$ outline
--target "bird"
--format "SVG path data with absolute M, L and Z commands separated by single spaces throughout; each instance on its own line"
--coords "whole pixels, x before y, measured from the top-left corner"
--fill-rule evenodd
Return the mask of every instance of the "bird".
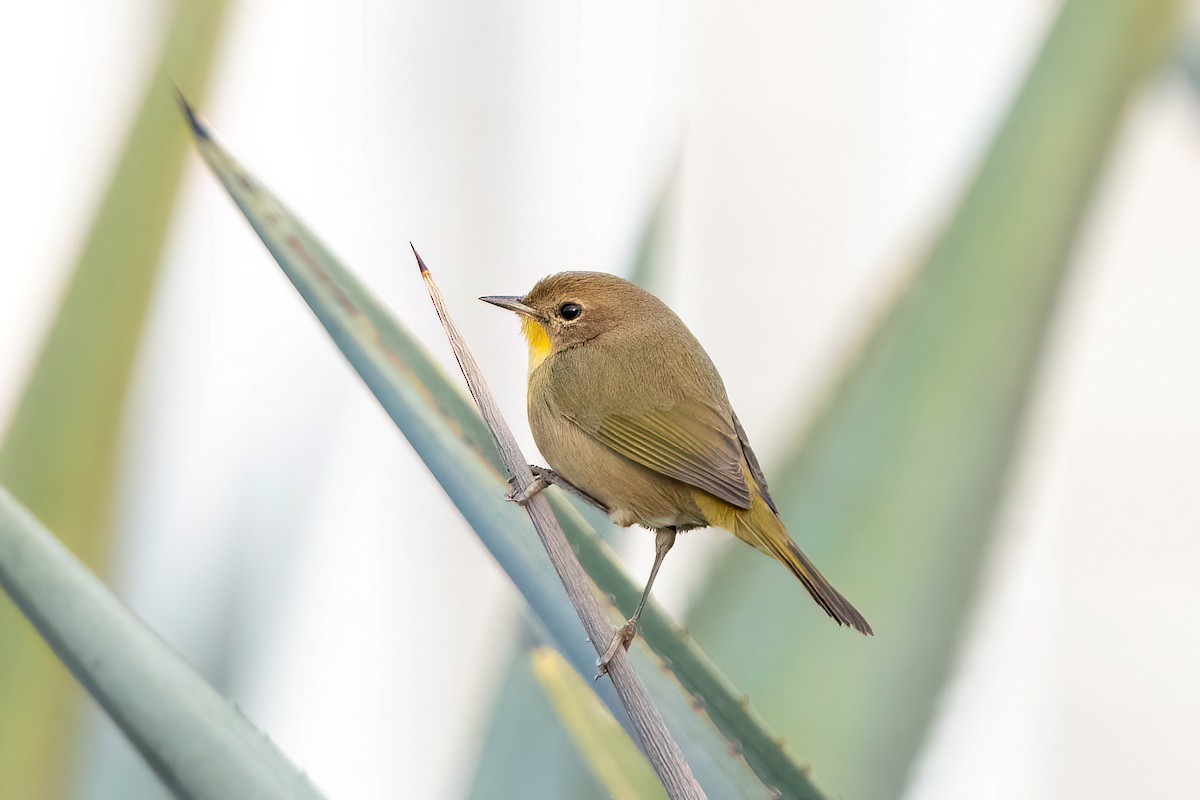
M 786 566 L 831 618 L 868 636 L 874 633 L 864 616 L 829 583 L 792 539 L 779 516 L 762 468 L 731 405 L 723 381 L 707 353 L 679 317 L 660 299 L 623 278 L 602 272 L 568 271 L 544 277 L 524 296 L 486 296 L 479 299 L 517 314 L 529 349 L 527 412 L 532 435 L 549 468 L 534 467 L 535 482 L 524 494 L 511 497 L 521 503 L 553 483 L 603 510 L 617 526 L 639 525 L 655 532 L 655 559 L 639 604 L 598 661 L 602 673 L 620 645 L 628 648 L 664 558 L 682 531 L 717 526 Z

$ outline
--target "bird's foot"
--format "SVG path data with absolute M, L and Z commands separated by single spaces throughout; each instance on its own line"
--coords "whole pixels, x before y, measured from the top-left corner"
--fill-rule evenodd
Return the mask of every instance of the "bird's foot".
M 637 619 L 631 619 L 617 631 L 605 652 L 597 661 L 598 672 L 596 679 L 608 672 L 609 664 L 621 647 L 627 650 L 636 637 L 638 623 Z
M 509 479 L 509 487 L 506 493 L 506 498 L 510 501 L 524 506 L 535 496 L 551 484 L 535 468 L 532 482 L 522 490 L 515 485 L 515 477 Z

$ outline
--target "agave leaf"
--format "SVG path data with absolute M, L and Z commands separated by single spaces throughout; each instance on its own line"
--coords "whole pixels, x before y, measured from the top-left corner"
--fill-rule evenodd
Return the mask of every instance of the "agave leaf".
M 4 488 L 0 485 L 0 588 L 4 589 L 53 650 L 118 725 L 168 787 L 179 797 L 218 800 L 235 797 L 319 799 L 320 794 L 233 705 L 216 693 L 184 661 L 138 619 Z
M 1125 105 L 1147 69 L 1163 55 L 1174 20 L 1175 3 L 1155 0 L 1071 0 L 1065 6 L 966 195 L 928 257 L 887 313 L 771 485 L 787 524 L 824 571 L 867 616 L 878 634 L 870 641 L 832 626 L 777 565 L 750 552 L 730 551 L 700 591 L 689 616 L 695 636 L 798 749 L 820 764 L 822 780 L 843 796 L 868 800 L 898 796 L 925 737 L 960 641 L 1054 309 L 1069 264 L 1068 253 Z
M 620 725 L 606 710 L 586 684 L 553 648 L 541 647 L 530 652 L 533 672 L 593 773 L 614 800 L 637 800 L 647 798 L 665 798 L 666 794 L 647 759 Z
M 529 799 L 570 797 L 574 800 L 603 800 L 608 794 L 594 776 L 570 738 L 533 673 L 529 649 L 522 645 L 510 660 L 500 692 L 496 693 L 495 707 L 490 713 L 468 797 L 472 800 L 508 800 L 514 796 L 514 787 L 519 787 L 516 796 Z
M 547 636 L 581 675 L 594 675 L 595 654 L 522 510 L 504 500 L 506 481 L 497 467 L 490 438 L 460 392 L 422 352 L 409 335 L 306 228 L 224 150 L 186 108 L 194 128 L 200 152 L 327 331 L 525 597 Z M 662 658 L 652 658 L 644 644 L 630 650 L 637 667 L 703 786 L 714 797 L 766 797 L 774 786 L 789 797 L 821 797 L 808 777 L 688 639 L 655 607 L 643 615 L 644 642 L 652 642 Z M 632 609 L 640 590 L 626 577 L 609 549 L 563 496 L 551 493 L 556 513 L 589 574 L 604 593 L 616 596 L 623 608 Z M 603 681 L 595 686 L 603 701 L 625 723 L 610 684 Z M 693 672 L 685 678 L 678 670 L 680 663 Z
M 179 2 L 160 64 L 149 78 L 146 94 L 113 178 L 92 227 L 59 310 L 0 449 L 0 479 L 92 568 L 103 569 L 111 546 L 109 526 L 121 410 L 183 168 L 187 137 L 172 108 L 167 70 L 198 93 L 205 82 L 215 50 L 225 2 Z M 8 796 L 50 798 L 63 795 L 75 736 L 76 693 L 69 676 L 13 606 L 0 601 L 0 702 L 5 722 L 0 727 L 0 773 Z

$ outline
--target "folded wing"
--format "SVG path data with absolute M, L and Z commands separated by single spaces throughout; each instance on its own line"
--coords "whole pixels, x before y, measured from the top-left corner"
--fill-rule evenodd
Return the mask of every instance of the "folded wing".
M 752 499 L 742 464 L 742 444 L 732 425 L 718 410 L 700 400 L 684 399 L 665 409 L 655 409 L 636 414 L 608 414 L 592 422 L 567 416 L 583 430 L 619 454 L 645 467 L 700 489 L 740 509 L 750 509 Z

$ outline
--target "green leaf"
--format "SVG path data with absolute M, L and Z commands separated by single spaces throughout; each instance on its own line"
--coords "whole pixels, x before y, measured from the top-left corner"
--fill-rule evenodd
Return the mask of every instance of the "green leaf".
M 699 641 L 796 747 L 820 765 L 821 778 L 841 796 L 871 800 L 899 795 L 928 730 L 960 643 L 1055 307 L 1068 267 L 1068 254 L 1129 97 L 1169 41 L 1176 4 L 1155 0 L 1073 0 L 1067 3 L 972 184 L 936 245 L 848 369 L 783 470 L 768 474 L 786 523 L 823 572 L 867 615 L 878 635 L 871 641 L 834 627 L 778 565 L 745 549 L 731 550 L 699 592 L 689 618 Z
M 533 673 L 529 649 L 521 645 L 505 672 L 503 691 L 497 692 L 495 706 L 490 713 L 468 798 L 472 800 L 509 800 L 516 794 L 529 800 L 540 798 L 571 798 L 575 800 L 603 800 L 607 794 L 589 770 L 558 717 Z
M 59 310 L 0 449 L 0 481 L 60 535 L 65 544 L 93 568 L 103 569 L 111 546 L 109 527 L 122 406 L 184 164 L 188 136 L 173 110 L 167 70 L 198 93 L 206 79 L 215 50 L 225 3 L 189 0 L 178 5 L 160 65 L 154 71 L 113 180 L 96 217 Z M 0 771 L 7 796 L 51 798 L 63 795 L 75 736 L 76 693 L 67 674 L 13 606 L 0 602 L 0 705 L 5 721 L 0 727 Z
M 304 226 L 214 141 L 205 128 L 192 117 L 199 150 L 311 309 L 525 597 L 550 639 L 577 671 L 589 678 L 594 673 L 595 653 L 523 511 L 504 499 L 506 480 L 497 467 L 491 439 L 458 388 L 437 369 L 410 336 Z M 791 797 L 821 797 L 807 776 L 708 662 L 658 607 L 650 607 L 643 617 L 643 639 L 631 650 L 638 672 L 661 709 L 697 777 L 713 797 L 767 797 L 770 793 L 760 780 Z M 627 611 L 634 606 L 641 589 L 625 576 L 613 554 L 565 498 L 552 491 L 551 503 L 585 568 L 604 594 L 615 595 Z M 596 683 L 601 699 L 623 719 L 610 683 Z M 651 643 L 662 657 L 653 658 L 644 643 Z
M 532 651 L 530 655 L 533 672 L 593 773 L 613 800 L 636 800 L 648 798 L 666 798 L 666 793 L 650 764 L 634 742 L 599 701 L 584 681 L 571 668 L 555 650 L 543 646 Z
M 199 800 L 235 798 L 320 798 L 320 794 L 236 708 L 207 685 L 176 653 L 129 611 L 109 590 L 4 488 L 0 486 L 0 584 L 57 655 L 113 719 L 163 781 L 177 796 Z

